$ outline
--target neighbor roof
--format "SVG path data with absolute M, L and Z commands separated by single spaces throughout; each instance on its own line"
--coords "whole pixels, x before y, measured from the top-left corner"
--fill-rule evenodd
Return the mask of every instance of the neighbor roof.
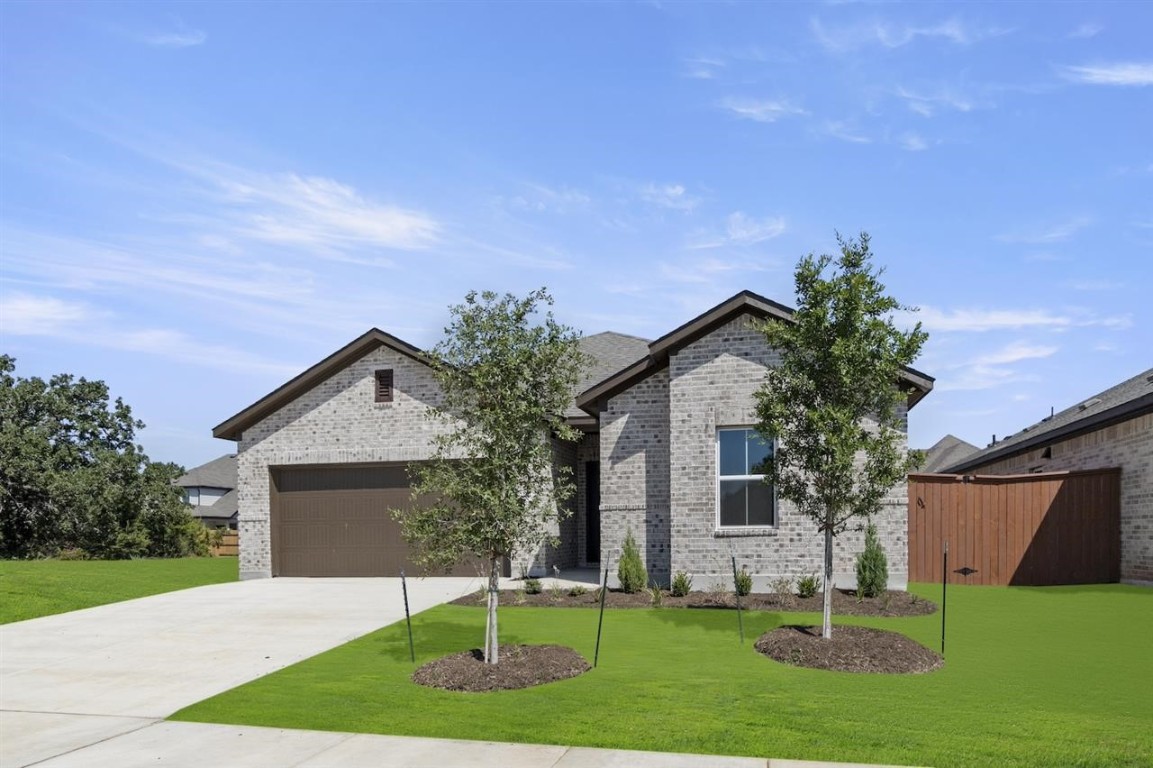
M 1119 384 L 1040 421 L 944 469 L 947 473 L 957 473 L 1030 450 L 1037 447 L 1095 430 L 1148 413 L 1153 412 L 1153 367 Z
M 667 365 L 671 354 L 702 337 L 742 314 L 751 314 L 761 319 L 770 318 L 792 322 L 795 313 L 793 309 L 746 290 L 739 293 L 649 344 L 646 356 L 586 390 L 577 397 L 577 405 L 592 414 L 597 414 L 607 400 L 632 386 Z M 932 390 L 934 378 L 906 366 L 903 370 L 902 379 L 913 387 L 906 401 L 909 409 Z
M 947 466 L 959 462 L 966 457 L 980 450 L 978 447 L 951 434 L 948 434 L 927 450 L 924 465 L 916 471 L 924 473 L 937 473 Z
M 204 487 L 226 489 L 235 489 L 237 485 L 237 454 L 227 454 L 197 467 L 192 469 L 175 481 L 175 485 L 182 487 Z
M 238 491 L 234 488 L 211 505 L 203 506 L 192 506 L 190 509 L 193 516 L 203 519 L 232 519 L 238 515 Z

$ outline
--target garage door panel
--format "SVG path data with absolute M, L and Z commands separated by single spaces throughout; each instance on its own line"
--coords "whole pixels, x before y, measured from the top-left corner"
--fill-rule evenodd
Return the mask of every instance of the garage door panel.
M 273 501 L 271 509 L 275 576 L 397 576 L 402 569 L 409 574 L 424 573 L 412 560 L 410 548 L 402 536 L 400 526 L 389 514 L 390 509 L 411 507 L 413 503 L 405 465 L 376 465 L 348 467 L 285 467 L 272 469 Z M 474 576 L 478 570 L 471 563 L 453 569 L 452 575 Z

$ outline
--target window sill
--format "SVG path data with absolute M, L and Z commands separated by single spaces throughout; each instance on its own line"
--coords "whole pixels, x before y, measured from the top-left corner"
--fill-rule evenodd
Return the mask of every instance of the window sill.
M 774 527 L 751 527 L 747 528 L 736 528 L 714 529 L 713 538 L 736 538 L 759 537 L 775 537 L 779 535 L 778 529 Z

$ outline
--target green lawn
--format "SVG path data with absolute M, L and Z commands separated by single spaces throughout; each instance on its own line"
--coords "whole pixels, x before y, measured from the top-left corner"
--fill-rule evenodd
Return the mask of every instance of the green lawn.
M 944 766 L 1149 766 L 1153 760 L 1153 660 L 1153 590 L 1112 585 L 1063 588 L 950 587 L 947 659 L 944 669 L 920 676 L 855 675 L 793 668 L 772 662 L 739 643 L 733 611 L 677 609 L 606 611 L 599 668 L 581 677 L 528 690 L 469 695 L 426 689 L 412 683 L 405 626 L 398 624 L 181 711 L 174 719 L 297 728 L 702 753 Z M 500 611 L 503 642 L 560 642 L 594 657 L 596 610 L 511 607 Z M 418 662 L 477 646 L 483 637 L 484 610 L 443 605 L 414 618 Z M 904 619 L 864 619 L 853 622 L 898 630 L 936 649 L 940 635 L 940 615 Z M 813 614 L 746 613 L 745 630 L 750 638 L 778 624 L 819 621 Z M 915 591 L 936 600 L 938 588 L 918 586 Z
M 236 557 L 213 558 L 149 559 L 112 561 L 0 560 L 0 624 L 18 621 L 202 585 L 234 581 L 239 577 Z

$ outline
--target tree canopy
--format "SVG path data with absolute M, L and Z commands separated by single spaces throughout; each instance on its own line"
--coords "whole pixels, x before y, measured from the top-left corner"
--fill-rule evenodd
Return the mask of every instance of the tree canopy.
M 757 396 L 758 431 L 779 441 L 767 465 L 767 478 L 776 485 L 778 496 L 793 503 L 798 511 L 813 519 L 825 538 L 824 586 L 825 596 L 824 636 L 829 638 L 834 537 L 845 531 L 853 519 L 878 513 L 883 499 L 906 476 L 911 463 L 903 441 L 903 403 L 908 392 L 900 384 L 903 369 L 916 359 L 927 337 L 918 324 L 909 332 L 897 328 L 891 316 L 895 311 L 910 309 L 885 293 L 879 270 L 873 267 L 867 232 L 856 240 L 839 237 L 840 257 L 808 255 L 800 260 L 794 273 L 798 306 L 792 323 L 769 321 L 762 326 L 767 342 L 780 353 L 780 365 L 769 370 Z
M 205 549 L 200 525 L 192 516 L 172 482 L 184 472 L 178 465 L 151 462 L 135 442 L 135 431 L 145 425 L 132 417 L 130 408 L 119 397 L 110 405 L 107 384 L 59 373 L 46 381 L 37 377 L 21 378 L 15 375 L 15 358 L 0 354 L 0 554 L 9 557 L 52 556 L 64 550 L 79 550 L 90 557 L 178 556 L 200 553 Z
M 430 417 L 449 428 L 434 438 L 434 455 L 429 462 L 413 465 L 415 508 L 394 511 L 406 538 L 417 546 L 419 560 L 433 567 L 446 567 L 472 556 L 488 562 L 490 596 L 485 648 L 486 662 L 499 662 L 496 618 L 498 578 L 502 561 L 521 552 L 533 552 L 550 539 L 549 526 L 566 514 L 566 503 L 574 493 L 570 470 L 554 463 L 554 440 L 573 441 L 579 434 L 563 418 L 584 365 L 577 332 L 556 322 L 548 310 L 540 317 L 540 307 L 552 305 L 552 298 L 544 288 L 521 298 L 489 292 L 468 292 L 463 303 L 450 308 L 451 320 L 443 339 L 430 353 L 444 400 L 430 411 Z

